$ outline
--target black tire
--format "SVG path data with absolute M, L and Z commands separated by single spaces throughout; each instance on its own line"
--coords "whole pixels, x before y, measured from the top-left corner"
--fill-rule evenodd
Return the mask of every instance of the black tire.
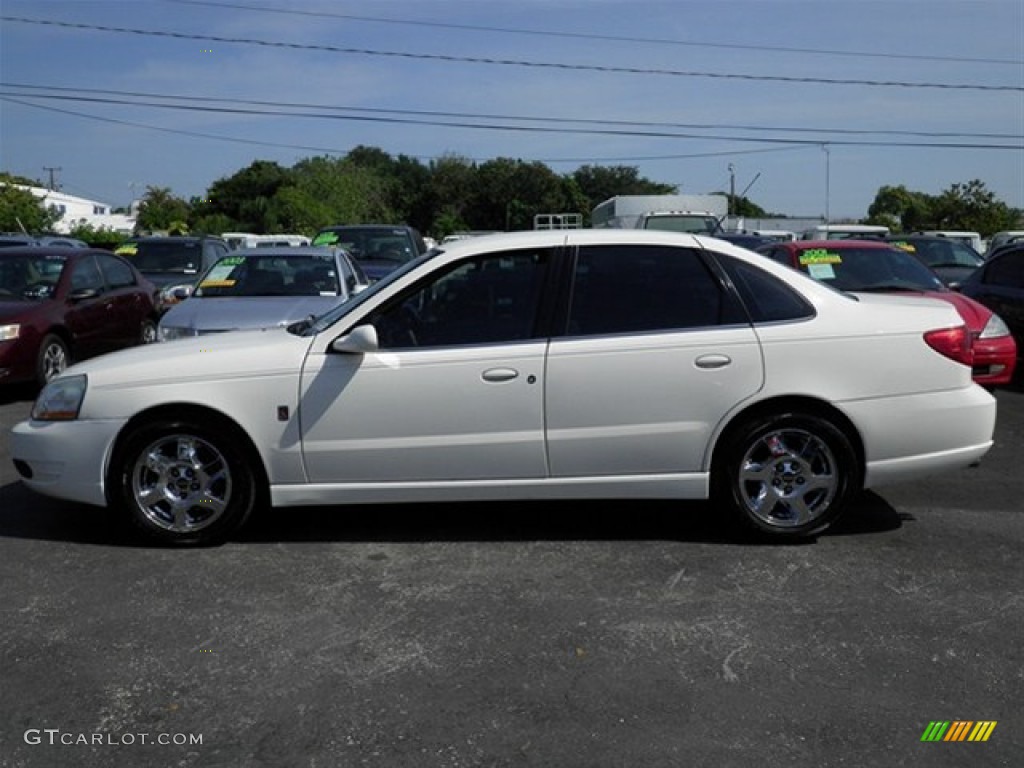
M 156 323 L 152 319 L 148 318 L 142 322 L 140 327 L 139 340 L 140 344 L 146 344 L 155 343 L 158 339 L 158 328 Z
M 68 367 L 71 362 L 71 357 L 69 348 L 65 341 L 57 335 L 51 333 L 44 336 L 40 344 L 37 358 L 36 377 L 38 385 L 43 386 Z
M 252 512 L 258 498 L 256 478 L 243 451 L 228 430 L 214 426 L 207 427 L 188 421 L 158 421 L 135 428 L 122 442 L 111 463 L 109 496 L 111 503 L 135 528 L 152 541 L 170 546 L 219 544 L 243 525 Z
M 850 501 L 861 490 L 862 480 L 860 466 L 855 450 L 844 432 L 826 419 L 810 414 L 790 413 L 759 418 L 745 423 L 727 437 L 722 461 L 715 469 L 716 500 L 730 506 L 745 529 L 775 540 L 796 540 L 815 536 L 834 524 Z

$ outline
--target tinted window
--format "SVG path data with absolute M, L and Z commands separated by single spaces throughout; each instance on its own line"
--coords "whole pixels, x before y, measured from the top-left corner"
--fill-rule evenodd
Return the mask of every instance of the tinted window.
M 433 275 L 430 282 L 390 303 L 369 318 L 377 331 L 382 348 L 425 347 L 508 342 L 534 338 L 537 313 L 551 255 L 545 251 L 523 251 L 484 256 L 458 263 L 439 276 Z
M 104 286 L 104 280 L 94 258 L 90 256 L 79 260 L 73 264 L 71 276 L 71 290 L 92 289 L 103 290 Z
M 718 259 L 734 284 L 750 315 L 752 321 L 756 323 L 796 320 L 812 317 L 814 313 L 813 307 L 801 296 L 783 281 L 772 275 L 754 266 L 730 257 L 718 255 Z
M 1014 288 L 1024 288 L 1024 251 L 1015 251 L 1001 256 L 995 260 L 986 268 L 982 283 L 989 285 L 996 285 Z
M 738 307 L 711 273 L 696 251 L 676 247 L 622 245 L 586 247 L 580 249 L 576 263 L 568 320 L 568 335 L 616 334 L 703 327 L 739 322 L 742 317 Z
M 108 285 L 112 288 L 121 288 L 135 285 L 135 278 L 131 269 L 126 263 L 119 259 L 111 256 L 99 255 L 100 264 Z

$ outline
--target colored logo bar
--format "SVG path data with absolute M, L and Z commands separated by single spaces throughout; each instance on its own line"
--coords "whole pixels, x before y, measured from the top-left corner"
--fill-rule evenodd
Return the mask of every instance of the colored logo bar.
M 926 728 L 920 740 L 924 742 L 930 742 L 945 741 L 949 742 L 976 741 L 988 741 L 998 721 L 931 721 Z

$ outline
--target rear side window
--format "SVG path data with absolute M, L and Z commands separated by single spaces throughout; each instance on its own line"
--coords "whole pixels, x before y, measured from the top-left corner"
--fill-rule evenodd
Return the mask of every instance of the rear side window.
M 108 285 L 114 289 L 132 286 L 135 286 L 135 278 L 131 268 L 119 258 L 112 256 L 102 255 L 98 257 Z
M 613 245 L 607 246 L 581 247 L 577 257 L 567 321 L 567 333 L 572 336 L 635 333 L 708 327 L 745 322 L 741 308 L 710 271 L 696 250 L 666 246 Z
M 765 271 L 745 262 L 723 255 L 715 255 L 734 284 L 754 323 L 777 322 L 799 320 L 813 317 L 815 313 L 813 307 L 798 293 L 783 281 Z

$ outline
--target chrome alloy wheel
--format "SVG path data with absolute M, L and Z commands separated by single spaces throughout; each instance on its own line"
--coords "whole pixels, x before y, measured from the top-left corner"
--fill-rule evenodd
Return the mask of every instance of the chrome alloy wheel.
M 201 530 L 213 524 L 223 515 L 231 500 L 232 480 L 227 460 L 216 447 L 195 435 L 183 434 L 169 434 L 155 441 L 139 454 L 131 472 L 131 493 L 140 511 L 149 522 L 160 528 L 177 533 L 187 533 Z
M 828 444 L 816 435 L 804 430 L 790 428 L 774 430 L 761 435 L 746 451 L 739 466 L 739 488 L 742 502 L 750 513 L 768 526 L 788 528 L 806 525 L 826 513 L 836 496 L 840 482 L 836 460 Z
M 68 366 L 68 355 L 67 350 L 63 344 L 58 342 L 47 343 L 42 353 L 41 365 L 43 378 L 48 382 L 57 375 L 63 372 Z

